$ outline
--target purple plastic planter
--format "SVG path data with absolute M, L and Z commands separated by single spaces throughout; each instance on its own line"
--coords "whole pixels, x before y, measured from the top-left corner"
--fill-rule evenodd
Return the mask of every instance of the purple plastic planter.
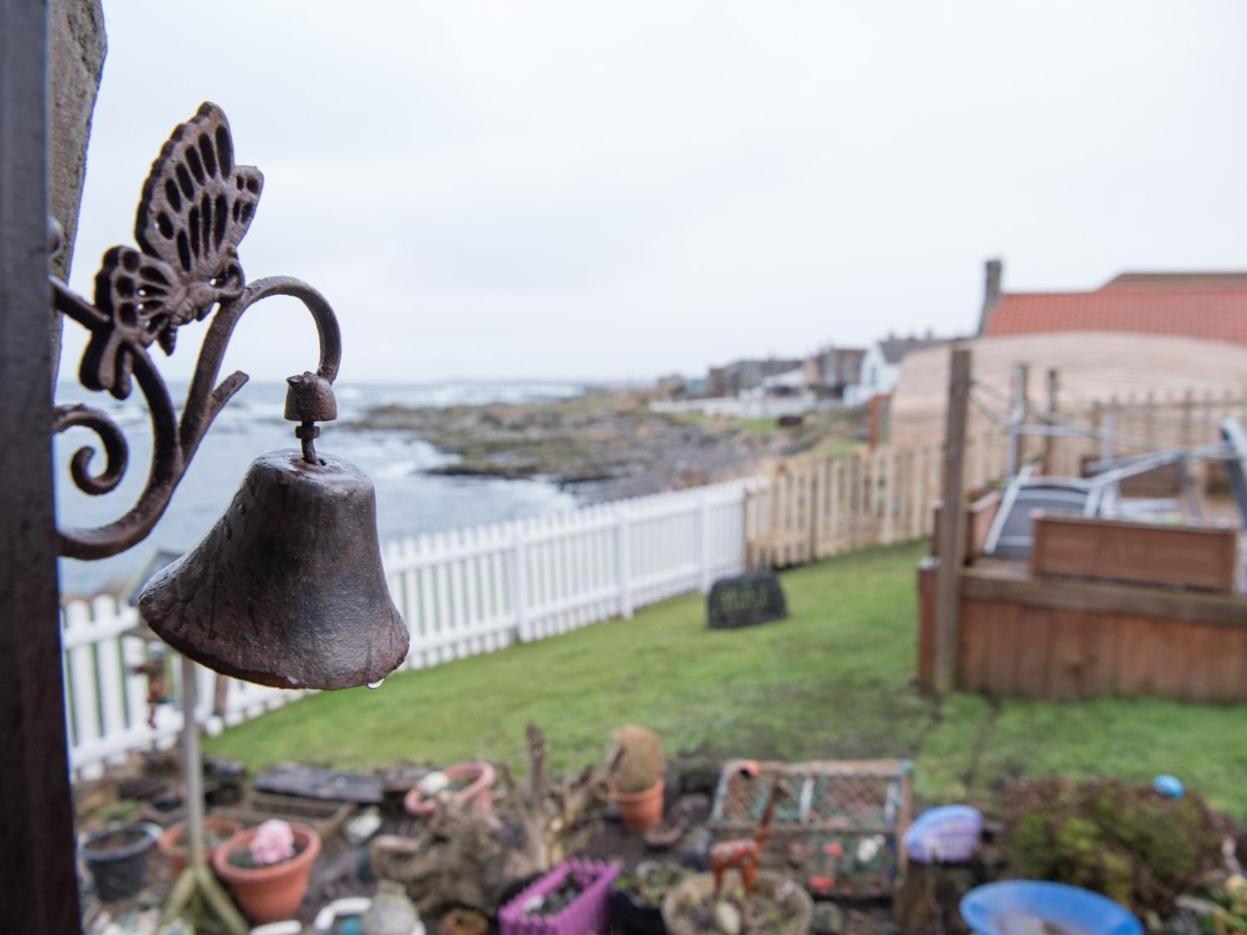
M 521 892 L 501 909 L 498 916 L 502 935 L 587 935 L 607 932 L 609 911 L 609 888 L 620 869 L 618 865 L 604 862 L 573 859 L 565 862 L 539 879 Z M 595 879 L 575 900 L 556 916 L 525 915 L 524 908 L 534 897 L 544 896 L 556 890 L 569 873 L 591 873 Z

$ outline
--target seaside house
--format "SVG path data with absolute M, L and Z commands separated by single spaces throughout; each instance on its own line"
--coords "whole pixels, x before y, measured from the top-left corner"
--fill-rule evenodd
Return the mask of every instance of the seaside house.
M 967 342 L 973 349 L 975 382 L 996 399 L 1008 399 L 1014 367 L 1022 362 L 1029 366 L 1032 397 L 1039 399 L 1044 372 L 1055 369 L 1059 377 L 1061 401 L 1067 405 L 1116 399 L 1234 393 L 1247 383 L 1247 272 L 1125 272 L 1090 291 L 1004 292 L 1002 262 L 987 260 L 978 336 Z M 891 400 L 890 424 L 892 440 L 935 440 L 942 429 L 947 389 L 948 353 L 942 348 L 918 350 L 905 358 Z M 971 429 L 982 425 L 986 415 L 976 407 L 971 413 Z
M 841 348 L 828 346 L 805 358 L 803 372 L 805 388 L 819 398 L 843 401 L 848 388 L 860 382 L 861 366 L 867 350 L 860 348 Z
M 1097 289 L 1089 291 L 1003 292 L 1003 262 L 994 258 L 986 262 L 984 295 L 978 335 L 985 338 L 1060 332 L 1114 332 L 1167 335 L 1247 345 L 1247 272 L 1127 272 L 1119 274 Z
M 937 338 L 929 330 L 925 336 L 898 337 L 892 334 L 883 340 L 877 342 L 865 351 L 859 365 L 860 379 L 845 388 L 843 398 L 846 405 L 864 405 L 874 398 L 890 394 L 898 381 L 902 362 L 909 353 L 949 343 L 950 338 Z
M 802 367 L 803 360 L 771 357 L 764 359 L 741 359 L 722 366 L 709 368 L 707 379 L 706 395 L 715 398 L 740 396 L 743 392 L 761 387 L 762 383 L 766 378 L 787 372 Z

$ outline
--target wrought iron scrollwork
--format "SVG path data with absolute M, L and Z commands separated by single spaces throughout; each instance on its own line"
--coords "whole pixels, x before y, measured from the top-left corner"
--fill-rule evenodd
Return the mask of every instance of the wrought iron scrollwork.
M 160 518 L 213 420 L 249 378 L 238 371 L 217 382 L 231 334 L 245 311 L 263 299 L 280 294 L 301 300 L 318 329 L 321 354 L 316 374 L 331 383 L 336 378 L 341 356 L 340 330 L 333 309 L 318 291 L 297 279 L 279 276 L 247 283 L 236 252 L 255 214 L 264 179 L 258 168 L 237 165 L 227 117 L 218 106 L 205 102 L 191 119 L 175 129 L 151 167 L 137 210 L 134 247 L 117 245 L 106 252 L 95 280 L 94 302 L 89 302 L 53 279 L 53 306 L 89 330 L 90 337 L 78 372 L 82 386 L 126 400 L 136 381 L 147 402 L 153 435 L 152 457 L 147 480 L 134 506 L 117 520 L 94 529 L 72 528 L 60 530 L 60 554 L 79 559 L 100 559 L 125 551 L 146 537 Z M 121 429 L 103 410 L 83 405 L 55 407 L 54 432 L 82 426 L 94 432 L 105 452 L 105 466 L 95 474 L 90 470 L 97 448 L 80 447 L 69 462 L 74 485 L 89 495 L 102 495 L 115 489 L 128 469 L 128 447 Z M 153 342 L 172 355 L 180 326 L 210 318 L 180 417 L 149 350 Z

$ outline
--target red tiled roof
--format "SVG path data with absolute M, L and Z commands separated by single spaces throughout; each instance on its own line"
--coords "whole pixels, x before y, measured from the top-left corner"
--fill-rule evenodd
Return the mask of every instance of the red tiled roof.
M 1156 291 L 1167 292 L 1184 290 L 1223 291 L 1247 289 L 1247 272 L 1210 271 L 1206 272 L 1131 272 L 1121 273 L 1101 287 L 1099 291 Z
M 1173 335 L 1247 345 L 1247 289 L 1157 291 L 1157 290 L 1105 289 L 1097 292 L 1077 293 L 1006 293 L 989 316 L 984 332 L 987 337 L 1070 331 L 1111 331 Z

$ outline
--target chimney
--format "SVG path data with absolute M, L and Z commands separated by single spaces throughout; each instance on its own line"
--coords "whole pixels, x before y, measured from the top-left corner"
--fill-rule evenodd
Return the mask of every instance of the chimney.
M 980 318 L 978 333 L 980 337 L 985 331 L 992 312 L 998 305 L 1002 296 L 1002 286 L 1003 264 L 999 258 L 992 258 L 985 261 L 984 295 Z

